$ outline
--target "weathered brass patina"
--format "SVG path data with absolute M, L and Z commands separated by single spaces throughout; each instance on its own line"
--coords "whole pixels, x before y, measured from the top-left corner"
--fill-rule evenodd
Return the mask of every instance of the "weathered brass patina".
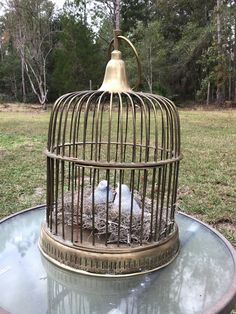
M 47 200 L 46 221 L 43 223 L 39 243 L 40 250 L 47 259 L 67 269 L 92 275 L 105 276 L 128 276 L 153 271 L 170 264 L 179 252 L 178 228 L 175 222 L 176 199 L 178 182 L 179 162 L 181 158 L 180 149 L 180 131 L 179 118 L 175 105 L 168 99 L 157 95 L 133 91 L 129 86 L 124 63 L 119 50 L 119 40 L 126 41 L 134 51 L 138 67 L 138 78 L 136 86 L 140 83 L 141 68 L 137 52 L 128 39 L 115 32 L 115 37 L 110 46 L 111 58 L 107 65 L 103 83 L 100 90 L 69 93 L 60 97 L 53 107 L 49 126 L 48 143 L 45 153 L 47 157 Z M 96 193 L 101 181 L 106 184 L 105 199 L 98 204 Z M 129 198 L 124 198 L 123 188 L 127 190 Z
M 63 239 L 53 237 L 50 232 L 44 224 L 41 230 L 40 243 L 39 242 L 41 250 L 44 256 L 57 265 L 72 271 L 93 275 L 94 274 L 102 276 L 125 276 L 136 275 L 141 273 L 145 273 L 156 270 L 167 265 L 173 261 L 177 255 L 179 250 L 178 233 L 177 227 L 174 232 L 165 239 L 159 242 L 137 247 L 132 249 L 128 248 L 104 248 L 85 246 L 67 244 Z
M 126 92 L 131 91 L 131 89 L 128 84 L 125 67 L 125 63 L 124 62 L 121 58 L 121 52 L 117 50 L 114 50 L 111 54 L 111 59 L 108 63 L 106 69 L 104 80 L 104 81 L 100 89 L 101 91 L 118 92 Z

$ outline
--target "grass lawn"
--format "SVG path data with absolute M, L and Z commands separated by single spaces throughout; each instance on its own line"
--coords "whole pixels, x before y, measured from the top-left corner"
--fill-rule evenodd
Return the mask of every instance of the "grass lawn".
M 179 187 L 179 204 L 182 210 L 201 219 L 217 228 L 236 246 L 236 110 L 210 111 L 194 110 L 196 111 L 180 111 L 182 130 L 182 150 L 184 157 L 181 164 Z M 20 210 L 45 202 L 45 191 L 46 167 L 45 158 L 42 152 L 47 140 L 47 131 L 49 119 L 49 113 L 31 107 L 30 109 L 14 110 L 1 110 L 0 115 L 0 218 Z

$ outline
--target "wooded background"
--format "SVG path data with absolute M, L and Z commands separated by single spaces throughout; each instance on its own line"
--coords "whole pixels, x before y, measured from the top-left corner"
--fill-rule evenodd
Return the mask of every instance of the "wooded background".
M 54 100 L 62 94 L 76 90 L 95 89 L 101 85 L 107 58 L 107 48 L 112 36 L 115 20 L 115 0 L 94 1 L 88 0 L 67 0 L 62 10 L 56 10 L 54 3 L 48 0 L 7 0 L 1 3 L 2 8 L 0 20 L 0 101 L 38 102 L 43 105 Z M 171 98 L 178 103 L 199 102 L 205 104 L 214 104 L 219 106 L 236 103 L 236 0 L 122 0 L 121 5 L 121 24 L 122 34 L 128 37 L 136 47 L 140 55 L 143 68 L 141 90 L 158 93 Z M 127 63 L 130 85 L 136 81 L 136 67 L 132 52 L 122 43 L 121 49 Z

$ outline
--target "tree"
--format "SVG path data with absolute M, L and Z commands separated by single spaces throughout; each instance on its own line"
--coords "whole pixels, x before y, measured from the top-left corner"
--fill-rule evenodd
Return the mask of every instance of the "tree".
M 3 58 L 2 62 L 0 62 L 0 89 L 2 94 L 3 92 L 3 99 L 15 100 L 15 101 L 20 99 L 21 95 L 20 94 L 20 61 L 18 57 L 15 53 L 7 53 Z M 0 97 L 1 99 L 1 94 Z
M 154 21 L 149 23 L 145 28 L 141 21 L 137 26 L 135 32 L 134 30 L 132 36 L 136 43 L 135 45 L 138 51 L 141 60 L 142 68 L 142 86 L 145 90 L 149 90 L 151 92 L 160 92 L 166 94 L 167 92 L 165 85 L 166 74 L 165 53 L 164 41 L 163 37 L 160 32 L 160 25 L 159 21 Z M 134 78 L 136 75 L 136 64 L 133 63 L 133 56 L 130 52 L 127 57 L 126 54 L 128 69 L 131 73 Z M 136 82 L 131 78 L 132 84 Z
M 236 101 L 236 0 L 94 0 L 68 0 L 62 13 L 55 15 L 53 4 L 48 0 L 7 0 L 7 9 L 0 27 L 0 33 L 7 32 L 10 37 L 11 46 L 6 57 L 6 45 L 1 45 L 0 78 L 1 88 L 5 91 L 9 90 L 10 97 L 24 100 L 34 93 L 42 104 L 48 99 L 53 100 L 60 94 L 76 89 L 87 89 L 91 87 L 99 87 L 104 71 L 108 45 L 113 36 L 113 29 L 120 27 L 124 35 L 131 39 L 139 52 L 143 68 L 143 82 L 141 88 L 147 90 L 164 94 L 178 101 L 193 100 L 223 104 L 225 100 Z M 132 52 L 129 47 L 121 42 L 120 48 L 125 61 L 131 87 L 135 83 L 136 69 Z
M 95 19 L 98 17 L 103 21 L 105 17 L 109 17 L 110 20 L 113 26 L 113 29 L 117 28 L 117 21 L 120 21 L 120 0 L 95 0 L 94 3 L 93 18 Z
M 222 7 L 222 0 L 217 0 L 216 8 L 217 16 L 217 36 L 218 54 L 218 58 L 219 60 L 217 68 L 217 93 L 216 91 L 217 99 L 217 104 L 221 106 L 224 100 L 223 93 L 224 79 L 223 74 L 224 70 L 223 63 L 223 56 L 222 37 L 222 17 L 221 13 Z
M 41 105 L 45 105 L 47 98 L 48 91 L 47 80 L 47 59 L 53 48 L 52 35 L 54 30 L 52 28 L 53 22 L 54 6 L 52 2 L 47 0 L 8 0 L 7 5 L 7 12 L 5 15 L 5 20 L 6 26 L 13 40 L 13 43 L 21 59 L 21 70 L 23 98 L 25 94 L 25 72 L 30 83 L 31 88 L 33 92 L 37 97 Z
M 154 21 L 155 20 L 156 10 L 157 10 L 156 6 L 155 1 L 149 0 L 123 0 L 122 3 L 121 9 L 122 23 L 122 30 L 126 33 L 130 33 L 135 29 L 137 28 L 140 23 L 142 23 L 144 27 L 147 27 L 150 21 Z
M 20 61 L 18 56 L 14 48 L 10 39 L 9 33 L 6 31 L 5 26 L 2 19 L 0 19 L 0 49 L 1 53 L 0 58 L 0 100 L 21 100 L 20 81 Z
M 156 11 L 156 6 L 154 0 L 97 0 L 93 1 L 94 5 L 94 18 L 99 17 L 102 22 L 105 17 L 109 17 L 113 25 L 113 29 L 120 29 L 121 27 L 123 33 L 131 33 L 138 25 L 141 21 L 146 27 L 148 24 L 148 22 L 152 20 L 155 15 Z
M 166 80 L 165 84 L 173 97 L 180 99 L 192 99 L 197 96 L 205 83 L 201 84 L 206 78 L 206 74 L 203 70 L 202 58 L 208 49 L 214 43 L 214 31 L 212 25 L 215 4 L 213 0 L 208 1 L 204 0 L 199 1 L 189 0 L 167 0 L 157 0 L 157 18 L 160 24 L 160 33 L 163 37 L 162 49 L 165 48 L 166 74 Z
M 227 46 L 227 57 L 229 61 L 228 68 L 229 76 L 229 99 L 234 101 L 236 104 L 236 1 L 234 0 L 228 0 L 227 3 L 226 8 L 227 16 L 226 14 L 227 22 L 227 29 L 226 38 L 228 39 Z
M 52 56 L 53 58 L 53 67 L 51 79 L 52 93 L 58 96 L 63 93 L 74 90 L 83 89 L 89 89 L 91 80 L 92 87 L 98 87 L 102 77 L 102 68 L 103 64 L 100 46 L 97 42 L 97 38 L 96 37 L 84 18 L 84 11 L 82 10 L 84 3 L 77 1 L 76 2 L 68 1 L 64 8 L 64 13 L 59 17 L 60 31 L 57 35 L 57 43 Z

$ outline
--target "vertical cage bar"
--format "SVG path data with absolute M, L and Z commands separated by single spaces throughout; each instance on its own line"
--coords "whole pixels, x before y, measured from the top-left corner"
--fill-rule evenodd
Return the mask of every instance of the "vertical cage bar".
M 122 193 L 122 170 L 119 170 L 119 203 L 118 210 L 119 208 L 118 217 L 118 236 L 117 245 L 119 248 L 120 244 L 120 235 L 121 219 L 121 209 Z
M 113 97 L 113 93 L 111 93 L 110 96 L 109 114 L 108 131 L 107 148 L 107 161 L 110 162 L 111 158 L 111 135 L 112 119 L 112 113 Z
M 77 93 L 73 93 L 71 94 L 67 94 L 61 97 L 55 104 L 52 110 L 52 115 L 51 113 L 52 119 L 50 119 L 49 132 L 50 139 L 48 142 L 48 149 L 53 152 L 56 141 L 56 130 L 58 126 L 58 115 L 60 111 L 61 108 L 61 112 L 62 111 L 69 98 L 72 97 L 72 96 Z M 58 132 L 60 131 L 59 129 Z M 57 138 L 58 140 L 58 137 Z
M 74 194 L 75 196 L 74 187 L 74 177 L 75 173 L 74 175 L 75 166 L 74 161 L 71 166 L 72 169 L 71 170 L 72 177 L 71 184 L 71 241 L 73 244 L 74 240 Z
M 55 233 L 57 236 L 58 230 L 58 196 L 59 180 L 59 161 L 57 158 L 56 163 L 56 173 L 55 182 L 56 180 L 55 186 L 56 184 L 55 191 L 55 219 L 54 217 L 55 221 Z
M 63 110 L 65 114 L 64 121 L 62 136 L 61 143 L 62 149 L 62 153 L 64 157 L 65 153 L 65 147 L 66 139 L 67 123 L 70 107 L 72 103 L 76 97 L 78 95 L 75 95 L 75 96 L 71 98 L 67 105 L 63 107 Z M 70 190 L 71 180 L 71 164 L 69 162 L 69 167 L 68 184 L 68 191 Z M 71 146 L 69 142 L 68 153 L 70 158 L 71 156 Z M 61 114 L 60 125 L 60 130 L 62 127 L 62 116 Z M 73 174 L 72 176 L 72 180 L 74 180 Z
M 62 238 L 65 239 L 65 214 L 64 197 L 64 184 L 65 168 L 65 162 L 63 161 L 61 161 L 61 200 L 62 208 L 61 207 L 62 214 Z
M 101 113 L 100 110 L 102 96 L 100 96 L 98 101 L 96 113 L 95 124 L 95 161 L 96 161 L 100 160 L 98 159 L 99 155 L 99 121 Z
M 145 143 L 146 141 L 145 154 L 145 162 L 148 162 L 149 160 L 149 153 L 150 137 L 150 109 L 148 105 L 146 109 L 146 103 L 142 101 L 143 103 L 145 115 L 145 131 L 146 139 Z
M 140 134 L 140 145 L 139 158 L 139 162 L 143 161 L 142 160 L 142 153 L 143 137 L 143 109 L 141 103 L 140 106 L 140 111 L 141 117 Z M 140 180 L 141 174 L 141 170 L 138 170 L 138 178 L 137 187 L 138 191 L 140 187 Z
M 100 115 L 100 125 L 99 136 L 98 153 L 98 160 L 101 160 L 101 154 L 102 140 L 102 136 L 103 132 L 102 134 L 103 126 L 103 118 L 105 102 L 103 102 L 101 106 Z M 100 178 L 100 172 L 98 168 L 97 175 L 97 181 L 99 184 Z
M 99 138 L 100 140 L 99 132 L 100 128 L 99 127 L 100 117 L 102 114 L 100 109 L 103 96 L 106 93 L 102 93 L 99 97 L 97 105 L 96 115 L 95 122 L 95 161 L 98 161 L 99 159 Z M 97 180 L 99 180 L 99 177 L 100 169 L 97 169 Z
M 120 160 L 121 164 L 123 161 L 123 157 L 124 157 L 123 153 L 124 149 L 124 137 L 123 130 L 124 132 L 123 127 L 123 104 L 122 97 L 120 93 L 118 93 L 119 98 L 120 114 Z M 124 173 L 123 171 L 122 183 L 123 183 L 124 177 Z
M 159 167 L 158 170 L 158 179 L 157 186 L 156 203 L 156 212 L 155 227 L 155 231 L 154 238 L 156 242 L 158 238 L 158 234 L 160 233 L 160 230 L 158 229 L 160 225 L 159 221 L 160 211 L 160 201 L 161 185 L 162 171 L 162 167 Z
M 83 209 L 84 193 L 84 167 L 82 167 L 81 184 L 81 189 L 80 206 L 80 243 L 84 242 L 83 241 Z
M 144 217 L 145 201 L 146 196 L 147 180 L 147 171 L 145 168 L 144 173 L 144 180 L 143 185 L 142 202 L 142 207 L 141 211 L 142 209 L 141 216 L 141 222 L 140 239 L 140 245 L 144 244 L 143 243 L 143 231 Z
M 50 189 L 50 202 L 51 200 L 50 205 L 50 230 L 52 233 L 53 223 L 53 216 L 54 200 L 54 159 L 50 158 L 50 176 L 51 180 L 50 181 L 51 184 Z
M 158 231 L 159 229 L 159 236 L 158 240 L 160 240 L 160 238 L 164 230 L 161 230 L 162 221 L 163 217 L 164 205 L 165 192 L 166 186 L 166 177 L 167 167 L 166 163 L 163 167 L 162 175 L 161 190 L 161 196 L 160 209 L 159 226 Z
M 108 189 L 107 187 L 106 203 L 106 224 L 105 229 L 106 227 L 105 238 L 105 244 L 107 247 L 108 243 L 108 236 L 109 230 L 108 226 L 109 226 L 108 222 L 109 218 L 109 194 L 110 178 L 110 170 L 106 170 L 106 175 L 107 185 Z
M 172 182 L 172 162 L 169 166 L 169 170 L 168 183 L 167 191 L 166 208 L 166 229 L 168 234 L 168 226 L 170 222 L 169 221 L 170 219 L 169 218 L 170 208 L 169 208 L 171 192 Z
M 135 170 L 131 170 L 131 184 L 130 182 L 131 190 L 131 205 L 130 222 L 129 231 L 130 241 L 130 245 L 132 241 L 131 237 L 132 233 L 133 216 L 133 206 L 134 196 L 134 192 L 135 176 Z
M 96 168 L 93 168 L 93 172 L 92 187 L 92 243 L 94 247 L 95 244 L 95 190 L 96 174 Z
M 116 138 L 115 153 L 115 162 L 117 162 L 118 158 L 118 151 L 119 145 L 120 129 L 120 109 L 121 111 L 120 102 L 118 108 L 117 126 Z M 116 184 L 117 171 L 115 168 L 114 177 L 114 188 Z
M 129 105 L 127 99 L 126 100 L 126 109 L 125 124 L 125 129 L 124 144 L 124 153 L 123 160 L 125 163 L 126 157 L 126 150 L 127 146 L 128 130 L 129 114 Z
M 172 209 L 170 215 L 171 222 L 172 221 L 174 221 L 174 216 L 177 205 L 176 203 L 177 199 L 177 191 L 178 183 L 179 167 L 179 161 L 175 163 L 175 173 L 173 181 L 173 188 L 172 205 Z
M 95 126 L 94 128 L 95 124 L 95 114 L 96 112 L 95 107 L 94 105 L 92 117 L 92 121 L 91 128 L 92 126 L 91 135 L 91 148 L 90 159 L 93 160 L 93 156 L 94 140 L 94 134 Z M 92 183 L 92 167 L 90 170 L 90 186 Z
M 51 208 L 50 210 L 51 198 L 51 188 L 50 190 L 51 182 L 51 178 L 50 163 L 50 159 L 51 158 L 47 157 L 47 189 L 46 196 L 47 202 L 46 219 L 47 225 L 49 228 L 49 223 Z
M 156 173 L 156 168 L 154 168 L 153 171 L 152 177 L 151 194 L 151 210 L 150 227 L 150 241 L 152 241 L 153 237 L 153 227 L 154 211 L 154 206 L 155 190 Z
M 76 236 L 76 242 L 80 241 L 79 240 L 79 213 L 80 197 L 80 184 L 81 186 L 80 177 L 80 168 L 79 166 L 75 167 L 77 168 L 78 175 L 77 194 L 77 198 L 76 215 L 76 223 L 77 227 Z
M 75 117 L 73 125 L 73 140 L 72 142 L 74 147 L 76 147 L 76 153 L 75 151 L 76 158 L 80 158 L 83 156 L 79 156 L 78 153 L 78 149 L 79 143 L 78 145 L 79 139 L 79 134 L 82 127 L 81 124 L 81 115 L 82 109 L 85 103 L 86 99 L 86 97 L 91 97 L 91 93 L 90 93 L 83 95 L 78 101 L 76 104 L 75 111 Z

